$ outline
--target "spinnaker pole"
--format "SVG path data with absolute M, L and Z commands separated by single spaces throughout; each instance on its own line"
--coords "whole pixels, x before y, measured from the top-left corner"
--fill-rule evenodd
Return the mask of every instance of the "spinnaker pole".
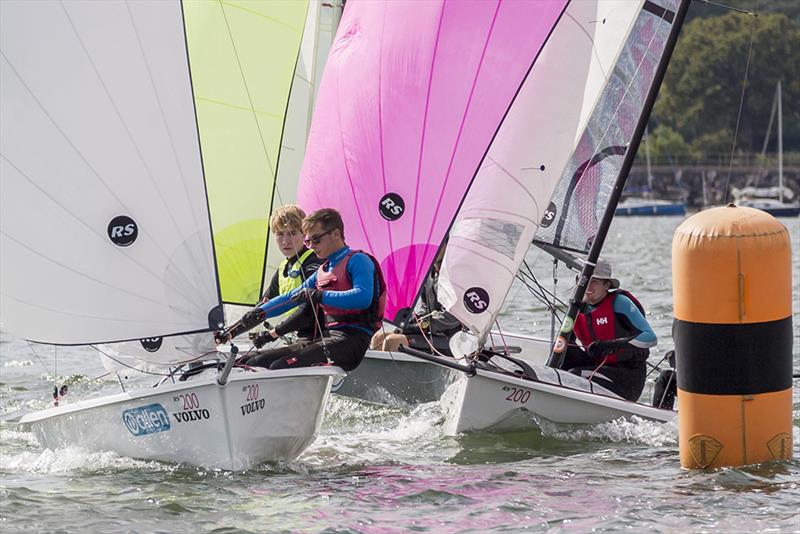
M 605 209 L 571 300 L 569 309 L 563 321 L 559 334 L 547 363 L 551 367 L 561 367 L 568 347 L 568 339 L 571 333 L 589 282 L 594 271 L 628 176 L 636 155 L 667 68 L 691 0 L 683 0 L 678 9 L 663 53 L 631 140 L 626 150 L 621 169 L 616 181 Z M 651 10 L 659 8 L 646 0 L 645 9 Z

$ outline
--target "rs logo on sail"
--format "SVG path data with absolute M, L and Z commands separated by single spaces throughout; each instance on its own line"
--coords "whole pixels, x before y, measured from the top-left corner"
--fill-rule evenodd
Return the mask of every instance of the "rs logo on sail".
M 171 427 L 167 412 L 161 404 L 157 403 L 141 407 L 125 410 L 122 415 L 123 422 L 129 431 L 135 436 L 139 436 L 169 430 Z
M 405 203 L 401 196 L 395 193 L 388 193 L 382 197 L 379 204 L 379 212 L 384 219 L 391 221 L 395 221 L 401 217 L 405 208 Z
M 138 229 L 137 225 L 133 219 L 123 214 L 112 219 L 109 223 L 107 229 L 108 236 L 113 243 L 121 247 L 125 247 L 131 245 L 136 239 L 138 235 Z
M 464 304 L 468 311 L 477 314 L 483 312 L 489 305 L 489 296 L 487 291 L 480 287 L 471 287 L 465 293 L 463 299 Z

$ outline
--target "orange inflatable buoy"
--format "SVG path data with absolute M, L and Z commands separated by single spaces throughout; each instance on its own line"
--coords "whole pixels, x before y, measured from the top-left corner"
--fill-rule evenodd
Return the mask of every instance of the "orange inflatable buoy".
M 791 248 L 788 231 L 778 220 L 763 211 L 731 205 L 703 211 L 687 219 L 675 231 L 672 248 L 674 315 L 673 332 L 678 380 L 679 449 L 681 465 L 686 468 L 709 468 L 744 465 L 792 458 L 792 397 Z

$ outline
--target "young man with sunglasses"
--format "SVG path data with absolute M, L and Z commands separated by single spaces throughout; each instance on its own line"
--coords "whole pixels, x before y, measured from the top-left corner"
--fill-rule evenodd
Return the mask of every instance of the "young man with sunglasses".
M 298 349 L 281 348 L 265 352 L 245 360 L 247 365 L 268 367 L 272 369 L 303 367 L 331 362 L 347 371 L 355 369 L 362 361 L 374 332 L 381 326 L 385 306 L 386 288 L 379 264 L 372 256 L 362 251 L 354 251 L 345 244 L 344 227 L 340 214 L 334 209 L 320 209 L 303 220 L 302 230 L 308 235 L 303 242 L 325 261 L 313 275 L 287 294 L 276 297 L 248 312 L 223 338 L 248 330 L 265 319 L 282 314 L 304 303 L 321 308 L 324 313 L 324 335 L 319 339 Z

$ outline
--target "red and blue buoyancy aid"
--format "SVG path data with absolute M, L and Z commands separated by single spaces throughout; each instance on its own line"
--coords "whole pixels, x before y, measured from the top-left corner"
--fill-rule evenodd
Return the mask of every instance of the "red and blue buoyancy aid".
M 576 319 L 574 330 L 576 336 L 584 347 L 588 347 L 595 340 L 609 340 L 628 337 L 638 333 L 629 329 L 625 324 L 618 320 L 614 311 L 614 302 L 618 294 L 622 294 L 629 298 L 644 315 L 645 311 L 641 304 L 631 293 L 626 290 L 619 289 L 608 293 L 600 303 L 588 314 L 584 312 L 579 313 Z M 617 356 L 614 352 L 606 356 L 606 363 L 617 363 Z
M 376 259 L 366 252 L 350 250 L 348 254 L 333 267 L 330 271 L 326 271 L 327 261 L 319 267 L 316 277 L 316 286 L 318 290 L 343 291 L 353 289 L 352 281 L 347 273 L 347 265 L 354 254 L 359 253 L 365 254 L 372 262 L 375 268 L 373 294 L 372 303 L 365 309 L 343 309 L 321 304 L 326 317 L 326 326 L 331 327 L 349 325 L 355 325 L 364 326 L 374 331 L 381 329 L 386 301 L 386 286 L 381 269 Z

